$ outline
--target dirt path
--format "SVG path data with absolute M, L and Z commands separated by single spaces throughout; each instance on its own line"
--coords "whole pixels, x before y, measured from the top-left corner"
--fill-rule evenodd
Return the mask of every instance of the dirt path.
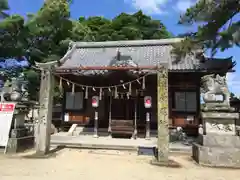
M 121 180 L 225 180 L 229 179 L 234 180 L 239 180 L 240 174 L 240 170 L 231 170 L 215 169 L 200 167 L 194 164 L 188 156 L 172 156 L 173 159 L 180 163 L 183 167 L 176 169 L 153 166 L 149 164 L 151 157 L 137 156 L 128 152 L 106 151 L 98 151 L 65 149 L 58 152 L 56 157 L 45 159 L 7 158 L 0 155 L 0 180 L 39 180 L 44 178 L 46 180 Z

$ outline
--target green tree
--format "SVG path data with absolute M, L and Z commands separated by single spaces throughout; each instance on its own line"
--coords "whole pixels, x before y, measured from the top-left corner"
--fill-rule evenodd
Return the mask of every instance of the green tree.
M 28 50 L 29 56 L 32 61 L 31 63 L 34 64 L 34 62 L 47 62 L 51 61 L 58 60 L 64 55 L 67 49 L 68 45 L 67 41 L 71 35 L 72 27 L 72 21 L 69 20 L 70 16 L 69 4 L 69 0 L 46 0 L 44 4 L 40 10 L 35 14 L 31 15 L 29 19 L 25 25 L 28 30 L 27 41 L 28 41 L 26 50 Z M 38 92 L 39 84 L 39 76 L 40 78 L 39 72 L 33 69 L 30 69 L 25 73 L 28 78 L 29 82 L 32 82 L 32 85 L 30 89 L 30 94 L 36 97 L 39 95 L 35 92 Z
M 18 15 L 14 15 L 3 19 L 0 23 L 0 57 L 5 58 L 23 56 L 23 55 L 27 56 L 30 60 L 33 66 L 35 61 L 41 62 L 45 62 L 60 59 L 64 54 L 68 45 L 65 40 L 69 38 L 71 34 L 72 28 L 72 23 L 69 19 L 70 15 L 69 6 L 69 0 L 46 0 L 42 8 L 35 14 L 29 15 L 28 20 L 25 22 L 24 18 Z M 37 94 L 39 86 L 39 72 L 33 68 L 25 69 L 24 72 L 31 85 L 29 90 L 32 97 L 37 97 Z
M 143 11 L 139 11 L 131 15 L 130 14 L 122 13 L 116 17 L 112 20 L 112 27 L 114 30 L 112 37 L 115 40 L 123 40 L 123 39 L 127 40 L 148 39 L 161 39 L 168 38 L 172 37 L 170 32 L 169 33 L 164 25 L 158 20 L 154 20 L 149 16 L 146 15 L 141 12 Z
M 173 36 L 169 33 L 164 25 L 158 20 L 154 20 L 149 16 L 144 15 L 141 10 L 133 14 L 122 13 L 117 16 L 111 20 L 109 20 L 103 17 L 98 16 L 90 17 L 86 19 L 83 17 L 79 17 L 79 23 L 83 26 L 76 29 L 80 30 L 80 33 L 84 31 L 87 36 L 89 41 L 104 41 L 127 40 L 151 39 L 158 39 L 169 38 Z
M 29 58 L 28 51 L 28 43 L 29 31 L 24 22 L 24 18 L 18 15 L 13 15 L 3 19 L 0 23 L 0 32 L 1 30 L 0 38 L 0 59 L 3 58 L 3 59 L 12 58 L 17 58 L 23 56 L 27 56 L 27 58 Z M 39 77 L 38 72 L 37 72 L 33 69 L 29 68 L 24 68 L 8 72 L 4 71 L 4 75 L 5 74 L 7 79 L 11 79 L 9 78 L 17 76 L 20 72 L 24 72 L 28 81 L 29 81 L 30 86 L 29 87 L 29 91 L 31 99 L 35 99 L 36 101 L 39 84 Z
M 70 37 L 64 42 L 68 43 L 70 41 L 68 40 L 75 41 L 95 41 L 95 36 L 91 29 L 86 25 L 87 24 L 79 21 L 74 21 L 73 19 L 72 24 L 72 29 L 70 35 Z
M 0 0 L 0 19 L 7 17 L 9 15 L 4 11 L 9 10 L 8 0 Z
M 211 48 L 213 55 L 218 48 L 222 51 L 235 45 L 239 46 L 240 40 L 240 21 L 238 17 L 240 13 L 240 0 L 221 0 L 223 1 L 215 0 L 199 0 L 195 5 L 188 9 L 184 15 L 180 19 L 180 24 L 187 25 L 198 25 L 198 30 L 195 32 L 187 33 L 184 41 L 175 47 L 175 52 L 180 55 L 183 56 L 192 51 L 192 49 L 202 47 L 206 48 Z
M 35 61 L 44 62 L 60 59 L 63 54 L 65 53 L 64 50 L 66 51 L 63 41 L 67 39 L 70 35 L 72 28 L 72 23 L 69 19 L 70 15 L 69 4 L 69 0 L 47 0 L 43 6 L 36 14 L 32 16 L 26 24 L 26 26 L 29 30 L 28 41 L 28 47 L 30 54 L 31 58 Z
M 3 58 L 16 57 L 25 55 L 27 43 L 26 38 L 28 34 L 27 30 L 24 25 L 24 18 L 18 15 L 13 15 L 3 19 L 0 23 L 0 57 Z
M 36 62 L 47 62 L 60 59 L 66 52 L 70 40 L 71 41 L 101 41 L 124 40 L 149 39 L 159 39 L 172 37 L 163 24 L 158 20 L 154 20 L 150 17 L 145 15 L 140 11 L 132 15 L 124 13 L 122 13 L 111 20 L 97 16 L 87 18 L 81 17 L 77 20 L 70 20 L 69 0 L 46 0 L 41 9 L 35 14 L 30 14 L 25 22 L 23 17 L 16 15 L 11 16 L 6 18 L 0 22 L 0 57 L 4 58 L 8 57 L 27 56 L 29 59 L 32 66 Z M 37 94 L 39 86 L 39 73 L 33 67 L 24 71 L 31 85 L 29 90 L 32 97 L 37 97 Z

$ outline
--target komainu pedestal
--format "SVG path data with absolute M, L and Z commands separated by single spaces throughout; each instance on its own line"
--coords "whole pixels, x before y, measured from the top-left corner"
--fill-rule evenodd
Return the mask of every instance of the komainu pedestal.
M 202 115 L 203 120 L 204 134 L 199 134 L 198 141 L 197 143 L 193 144 L 193 148 L 192 150 L 194 159 L 198 164 L 216 167 L 227 167 L 240 168 L 240 136 L 236 136 L 236 130 L 235 121 L 238 120 L 238 113 L 228 113 L 220 112 L 222 113 L 217 112 L 207 113 L 203 112 Z
M 212 79 L 214 83 L 214 87 L 210 88 L 212 90 L 211 93 L 205 93 L 206 103 L 201 114 L 202 119 L 203 123 L 203 130 L 199 131 L 198 141 L 193 145 L 192 150 L 192 155 L 194 160 L 199 164 L 208 166 L 217 167 L 240 168 L 240 137 L 238 131 L 237 133 L 236 125 L 239 120 L 239 114 L 234 112 L 234 109 L 231 108 L 226 97 L 228 94 L 228 89 L 226 88 L 226 84 L 222 81 L 215 81 Z M 208 100 L 206 94 L 211 94 L 212 99 L 216 93 L 221 94 L 221 88 L 223 91 L 225 87 L 225 96 L 223 102 L 214 102 L 214 99 Z M 218 87 L 215 87 L 217 83 Z M 211 85 L 208 80 L 209 85 Z M 222 82 L 222 84 L 218 83 Z

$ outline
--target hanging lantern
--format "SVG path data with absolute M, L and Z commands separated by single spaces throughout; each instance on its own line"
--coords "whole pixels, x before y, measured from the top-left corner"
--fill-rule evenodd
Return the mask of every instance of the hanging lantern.
M 144 107 L 147 108 L 151 108 L 152 106 L 152 98 L 149 96 L 145 96 L 144 99 Z
M 97 96 L 93 96 L 92 99 L 92 107 L 97 108 L 99 105 L 99 97 Z

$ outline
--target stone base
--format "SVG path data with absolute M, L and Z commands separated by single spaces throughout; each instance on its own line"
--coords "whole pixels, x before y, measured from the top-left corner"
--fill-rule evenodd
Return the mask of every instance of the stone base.
M 230 168 L 240 168 L 240 150 L 239 148 L 223 147 L 203 146 L 199 144 L 193 144 L 192 151 L 192 156 L 195 161 L 199 164 L 201 165 L 213 167 Z
M 206 134 L 208 135 L 199 135 L 198 138 L 198 144 L 204 146 L 208 147 L 213 147 L 232 148 L 239 148 L 240 151 L 240 136 L 226 135 L 210 134 Z
M 238 113 L 228 112 L 202 112 L 201 115 L 203 121 L 204 133 L 205 134 L 210 134 L 215 133 L 213 134 L 230 135 L 236 135 L 236 125 L 235 125 L 239 118 L 239 114 Z
M 169 159 L 168 161 L 159 161 L 156 159 L 155 159 L 151 161 L 151 164 L 156 166 L 169 167 L 175 168 L 179 168 L 182 166 L 180 164 L 174 161 Z
M 30 137 L 13 138 L 9 138 L 7 148 L 7 153 L 15 153 L 23 151 L 28 149 L 33 148 L 34 144 L 34 137 L 30 136 Z
M 16 129 L 12 129 L 11 132 L 11 138 L 18 138 L 26 136 L 26 132 L 27 132 L 26 128 L 18 128 Z

